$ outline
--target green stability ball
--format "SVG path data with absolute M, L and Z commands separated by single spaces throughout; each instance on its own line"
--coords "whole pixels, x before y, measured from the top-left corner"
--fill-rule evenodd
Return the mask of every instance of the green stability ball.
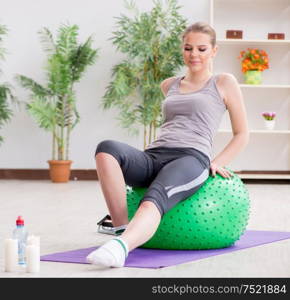
M 155 234 L 149 241 L 141 246 L 145 248 L 168 249 L 212 249 L 228 247 L 235 243 L 245 231 L 249 216 L 249 210 L 250 204 L 248 192 L 245 186 L 239 177 L 232 172 L 234 176 L 229 179 L 224 178 L 217 174 L 216 177 L 209 176 L 207 180 L 199 190 L 195 194 L 180 202 L 164 215 L 158 228 Z M 145 188 L 133 188 L 127 187 L 127 201 L 129 220 L 133 217 L 138 207 L 140 201 L 143 197 L 146 190 Z

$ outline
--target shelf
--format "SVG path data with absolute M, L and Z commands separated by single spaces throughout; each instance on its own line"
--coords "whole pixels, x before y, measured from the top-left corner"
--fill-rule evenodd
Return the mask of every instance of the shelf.
M 240 84 L 238 85 L 242 88 L 270 88 L 274 88 L 289 89 L 290 89 L 290 85 L 286 85 L 272 84 L 271 85 L 269 84 L 251 85 L 253 84 Z
M 267 45 L 265 44 L 274 45 L 286 45 L 290 46 L 290 40 L 272 40 L 264 39 L 266 40 L 260 39 L 255 40 L 237 39 L 217 39 L 217 44 L 220 45 L 225 45 L 244 44 L 256 44 Z
M 290 134 L 290 130 L 249 130 L 250 133 L 257 133 L 274 134 Z M 220 133 L 232 133 L 232 130 L 226 129 L 221 129 L 217 131 Z
M 242 173 L 236 172 L 241 179 L 285 179 L 290 180 L 290 174 L 260 174 Z

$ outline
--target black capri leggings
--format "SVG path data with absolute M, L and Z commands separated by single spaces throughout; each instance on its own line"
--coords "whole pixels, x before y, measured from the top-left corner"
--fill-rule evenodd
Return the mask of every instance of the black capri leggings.
M 141 201 L 151 201 L 156 205 L 160 212 L 161 216 L 179 202 L 187 198 L 199 189 L 209 176 L 210 160 L 205 154 L 193 148 L 178 148 L 158 147 L 141 151 L 124 143 L 112 140 L 106 140 L 98 144 L 95 155 L 101 152 L 107 153 L 113 156 L 118 162 L 121 168 L 126 184 L 132 187 L 149 187 Z

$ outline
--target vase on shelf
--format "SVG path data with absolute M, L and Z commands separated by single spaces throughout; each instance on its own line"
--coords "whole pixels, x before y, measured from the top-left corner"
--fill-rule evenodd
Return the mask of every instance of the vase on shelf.
M 262 83 L 262 71 L 254 70 L 249 70 L 244 73 L 245 79 L 245 83 L 248 84 L 257 84 L 257 85 Z
M 273 130 L 275 126 L 275 120 L 264 120 L 265 128 L 268 130 Z

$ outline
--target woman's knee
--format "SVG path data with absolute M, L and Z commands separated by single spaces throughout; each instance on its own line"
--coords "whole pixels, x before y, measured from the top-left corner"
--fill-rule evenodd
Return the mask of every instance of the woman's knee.
M 112 140 L 104 140 L 98 144 L 95 154 L 96 164 L 97 170 L 101 164 L 106 163 L 111 160 L 117 160 L 120 165 L 120 159 L 118 155 L 117 144 L 118 143 Z
M 106 163 L 111 160 L 115 160 L 115 158 L 110 154 L 104 152 L 101 152 L 97 153 L 95 157 L 96 161 L 97 168 L 100 164 L 105 163 Z
M 163 213 L 158 203 L 157 203 L 151 199 L 150 200 L 146 199 L 143 199 L 143 201 L 141 201 L 139 207 L 140 209 L 144 209 L 148 211 L 148 210 L 153 212 L 156 213 L 158 212 L 158 216 L 159 214 L 161 218 L 163 215 Z
M 113 151 L 117 148 L 117 142 L 113 140 L 104 140 L 98 144 L 95 152 L 95 156 L 100 153 L 109 153 Z
M 166 192 L 158 183 L 153 186 L 152 187 L 152 183 L 144 195 L 143 199 L 140 202 L 140 206 L 151 207 L 153 204 L 159 211 L 161 216 L 163 216 L 166 211 L 166 207 L 165 203 L 166 203 L 168 199 L 166 195 Z

